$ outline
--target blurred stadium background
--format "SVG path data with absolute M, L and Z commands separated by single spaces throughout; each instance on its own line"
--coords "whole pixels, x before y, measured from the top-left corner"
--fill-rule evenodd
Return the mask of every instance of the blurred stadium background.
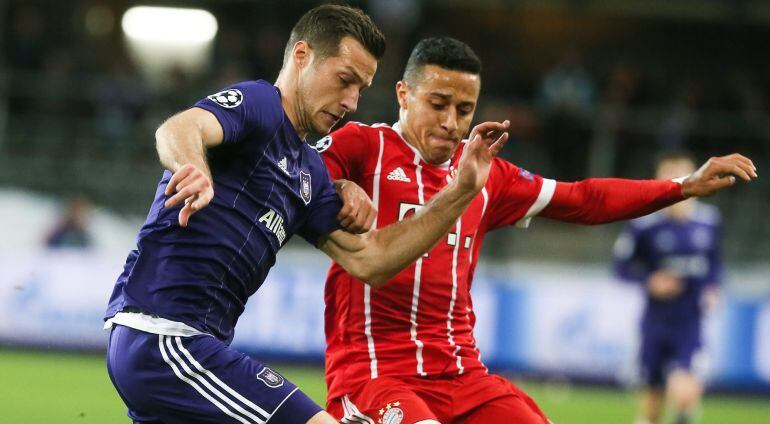
M 165 118 L 231 82 L 259 78 L 275 80 L 289 30 L 299 16 L 318 2 L 278 0 L 169 1 L 140 3 L 130 0 L 0 0 L 0 421 L 12 423 L 125 422 L 122 405 L 110 385 L 101 356 L 107 336 L 100 328 L 105 303 L 145 214 L 162 171 L 154 151 L 154 130 Z M 753 158 L 761 174 L 770 167 L 770 0 L 374 0 L 353 2 L 371 14 L 388 37 L 388 53 L 352 120 L 394 123 L 397 113 L 393 89 L 413 44 L 424 36 L 450 35 L 469 43 L 484 61 L 482 97 L 475 121 L 510 119 L 512 139 L 503 155 L 512 162 L 548 177 L 571 181 L 589 176 L 651 177 L 655 153 L 672 148 L 688 148 L 701 158 L 738 151 Z M 611 248 L 620 226 L 578 227 L 539 220 L 527 231 L 510 229 L 489 235 L 473 293 L 479 320 L 477 335 L 486 362 L 522 383 L 557 423 L 630 423 L 636 409 L 633 396 L 634 347 L 641 296 L 637 289 L 613 280 L 609 271 Z M 770 399 L 770 178 L 708 199 L 723 211 L 727 275 L 722 305 L 707 321 L 711 369 L 704 424 L 769 423 Z M 327 261 L 311 247 L 292 241 L 239 325 L 236 345 L 271 361 L 323 404 L 325 397 L 322 376 L 322 279 Z M 148 5 L 193 8 L 209 12 L 188 14 L 191 21 L 177 25 L 175 16 L 131 17 L 130 7 Z

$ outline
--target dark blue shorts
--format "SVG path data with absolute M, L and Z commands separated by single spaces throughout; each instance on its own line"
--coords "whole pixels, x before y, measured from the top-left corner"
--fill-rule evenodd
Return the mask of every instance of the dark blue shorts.
M 304 423 L 323 409 L 278 373 L 247 356 L 232 349 L 220 340 L 208 335 L 188 337 L 166 336 L 144 332 L 116 324 L 111 332 L 108 350 L 107 367 L 111 380 L 128 408 L 128 416 L 136 423 L 264 423 L 269 419 L 271 424 L 284 423 Z
M 671 371 L 678 370 L 693 371 L 693 360 L 700 350 L 701 346 L 699 331 L 691 331 L 673 332 L 647 331 L 642 334 L 640 357 L 642 378 L 647 387 L 663 387 L 667 376 Z

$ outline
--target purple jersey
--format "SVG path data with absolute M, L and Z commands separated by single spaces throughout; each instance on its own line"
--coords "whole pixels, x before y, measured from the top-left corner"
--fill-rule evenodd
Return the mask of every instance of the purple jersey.
M 261 80 L 240 83 L 199 101 L 195 106 L 214 113 L 224 131 L 224 143 L 207 151 L 214 187 L 214 197 L 208 206 L 193 215 L 186 229 L 177 225 L 180 207 L 164 208 L 164 192 L 172 173 L 167 170 L 160 181 L 146 221 L 138 234 L 137 249 L 129 253 L 123 272 L 118 279 L 109 303 L 106 319 L 124 310 L 134 310 L 185 324 L 230 343 L 233 330 L 249 296 L 258 290 L 275 261 L 277 251 L 296 233 L 315 245 L 320 237 L 340 228 L 336 216 L 342 207 L 322 160 L 316 151 L 300 138 L 282 108 L 280 92 L 270 83 Z
M 685 290 L 676 298 L 664 301 L 648 297 L 643 319 L 643 328 L 652 331 L 659 329 L 699 329 L 701 314 L 701 299 L 704 288 L 710 285 L 719 284 L 722 278 L 722 267 L 720 255 L 720 215 L 716 207 L 696 202 L 694 213 L 689 219 L 682 221 L 674 220 L 661 211 L 629 222 L 614 246 L 615 272 L 620 278 L 645 284 L 652 273 L 663 269 L 673 272 L 684 280 Z

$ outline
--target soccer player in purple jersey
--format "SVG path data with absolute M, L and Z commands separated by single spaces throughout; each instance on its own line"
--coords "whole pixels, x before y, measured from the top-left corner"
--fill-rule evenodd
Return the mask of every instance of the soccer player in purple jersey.
M 249 296 L 257 291 L 274 263 L 277 251 L 296 233 L 315 245 L 361 280 L 378 287 L 425 252 L 443 236 L 486 182 L 492 161 L 508 136 L 489 133 L 474 138 L 464 152 L 455 179 L 411 219 L 359 235 L 341 230 L 343 224 L 368 230 L 376 212 L 343 205 L 339 197 L 357 200 L 353 183 L 337 183 L 338 195 L 319 154 L 303 140 L 309 132 L 326 133 L 348 112 L 355 112 L 361 90 L 370 85 L 384 48 L 384 38 L 368 16 L 350 7 L 327 5 L 312 9 L 297 22 L 287 45 L 282 69 L 275 85 L 262 80 L 239 83 L 210 96 L 166 121 L 156 132 L 157 148 L 162 163 L 167 167 L 137 241 L 137 249 L 129 253 L 123 272 L 117 280 L 105 317 L 105 327 L 111 329 L 107 360 L 108 373 L 135 423 L 324 423 L 336 421 L 283 376 L 253 359 L 230 348 L 234 328 Z
M 636 424 L 656 424 L 661 422 L 667 393 L 674 410 L 677 424 L 691 424 L 703 390 L 703 363 L 701 325 L 703 314 L 716 304 L 717 288 L 722 278 L 722 264 L 720 254 L 720 215 L 717 209 L 691 198 L 655 213 L 629 222 L 615 244 L 615 271 L 620 278 L 645 284 L 646 304 L 641 324 L 640 364 L 644 386 L 640 414 Z M 687 153 L 674 152 L 662 156 L 657 167 L 657 178 L 664 180 L 694 173 L 696 164 Z

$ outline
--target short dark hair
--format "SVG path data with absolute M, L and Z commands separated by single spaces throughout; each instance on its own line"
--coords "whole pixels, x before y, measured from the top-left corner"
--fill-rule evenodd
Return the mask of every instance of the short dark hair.
M 422 68 L 427 65 L 435 65 L 445 69 L 465 72 L 477 75 L 481 73 L 481 61 L 471 47 L 464 43 L 456 39 L 448 37 L 439 37 L 422 39 L 413 49 L 407 63 L 403 76 L 403 80 L 409 83 L 415 83 L 421 75 Z
M 284 55 L 284 64 L 287 62 L 293 47 L 300 40 L 305 40 L 319 58 L 323 58 L 338 55 L 341 38 L 349 36 L 356 40 L 371 54 L 378 60 L 384 55 L 386 46 L 385 37 L 369 16 L 359 9 L 342 5 L 326 4 L 311 9 L 302 16 L 292 30 Z

